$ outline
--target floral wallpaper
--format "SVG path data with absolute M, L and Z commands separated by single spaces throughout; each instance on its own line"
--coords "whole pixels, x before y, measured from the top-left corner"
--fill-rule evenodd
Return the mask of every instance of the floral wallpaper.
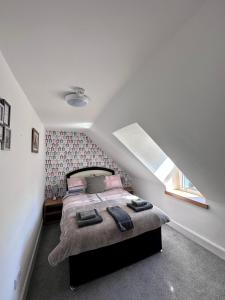
M 85 167 L 92 166 L 98 166 L 107 167 L 113 169 L 116 174 L 120 174 L 123 180 L 123 184 L 126 186 L 130 186 L 130 181 L 129 177 L 117 164 L 84 133 L 69 131 L 48 131 L 46 133 L 46 162 L 45 166 L 46 172 L 46 183 L 45 194 L 46 198 L 51 198 L 53 195 L 53 191 L 60 197 L 64 196 L 66 192 L 66 184 L 65 175 L 71 171 Z

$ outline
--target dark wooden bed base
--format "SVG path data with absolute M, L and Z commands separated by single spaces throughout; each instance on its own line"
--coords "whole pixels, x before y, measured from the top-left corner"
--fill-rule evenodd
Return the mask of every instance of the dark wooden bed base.
M 144 233 L 140 235 L 112 245 L 100 248 L 69 257 L 70 283 L 71 290 L 75 290 L 80 285 L 85 283 L 91 280 L 102 276 L 117 270 L 130 264 L 154 254 L 158 252 L 162 249 L 161 230 L 161 226 L 160 228 Z M 114 170 L 102 167 L 88 167 L 81 169 L 72 171 L 66 175 L 67 179 L 74 174 L 80 173 L 84 171 L 89 171 L 102 170 L 114 174 Z
M 89 281 L 107 274 L 133 263 L 145 258 L 158 252 L 162 249 L 161 232 L 161 227 L 159 228 L 145 233 L 138 236 L 115 244 L 105 247 L 93 250 L 69 257 L 70 283 L 70 287 L 73 291 L 80 285 L 85 283 Z

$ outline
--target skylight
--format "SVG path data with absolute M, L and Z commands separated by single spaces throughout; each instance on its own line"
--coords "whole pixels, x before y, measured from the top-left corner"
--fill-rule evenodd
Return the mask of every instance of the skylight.
M 113 134 L 134 156 L 147 168 L 165 185 L 167 191 L 171 191 L 174 193 L 179 190 L 179 196 L 181 192 L 186 195 L 190 194 L 199 195 L 195 198 L 203 197 L 197 189 L 187 177 L 178 169 L 174 163 L 144 130 L 137 122 L 127 126 L 114 132 Z
M 134 156 L 138 158 L 160 181 L 164 183 L 169 175 L 173 170 L 175 166 L 173 162 L 161 149 L 154 141 L 142 128 L 139 124 L 135 123 L 116 131 L 113 133 L 116 138 L 128 148 L 128 150 L 132 152 Z

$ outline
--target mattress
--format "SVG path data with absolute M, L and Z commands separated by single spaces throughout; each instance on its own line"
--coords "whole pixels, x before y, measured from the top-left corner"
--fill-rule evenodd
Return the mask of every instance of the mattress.
M 50 265 L 55 266 L 68 257 L 73 255 L 107 246 L 139 235 L 145 232 L 153 230 L 170 221 L 169 218 L 158 208 L 154 206 L 152 209 L 136 213 L 125 205 L 132 199 L 137 198 L 137 197 L 120 188 L 107 191 L 102 193 L 94 194 L 88 194 L 68 195 L 64 197 L 63 204 L 62 216 L 60 224 L 61 230 L 60 240 L 58 244 L 51 252 L 48 257 Z M 106 210 L 106 207 L 118 205 L 129 214 L 133 222 L 134 226 L 132 230 L 121 232 L 113 219 Z M 103 222 L 95 225 L 79 228 L 76 221 L 76 213 L 83 210 L 91 209 L 96 208 L 103 218 Z

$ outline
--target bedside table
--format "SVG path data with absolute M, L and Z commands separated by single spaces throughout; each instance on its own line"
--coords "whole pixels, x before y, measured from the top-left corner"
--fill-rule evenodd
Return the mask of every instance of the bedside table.
M 60 221 L 62 213 L 62 199 L 58 199 L 54 200 L 50 199 L 48 199 L 44 202 L 43 211 L 43 223 L 46 224 L 56 223 Z
M 124 187 L 124 191 L 125 190 L 130 193 L 133 194 L 134 194 L 134 191 L 132 187 L 130 186 L 126 187 Z

